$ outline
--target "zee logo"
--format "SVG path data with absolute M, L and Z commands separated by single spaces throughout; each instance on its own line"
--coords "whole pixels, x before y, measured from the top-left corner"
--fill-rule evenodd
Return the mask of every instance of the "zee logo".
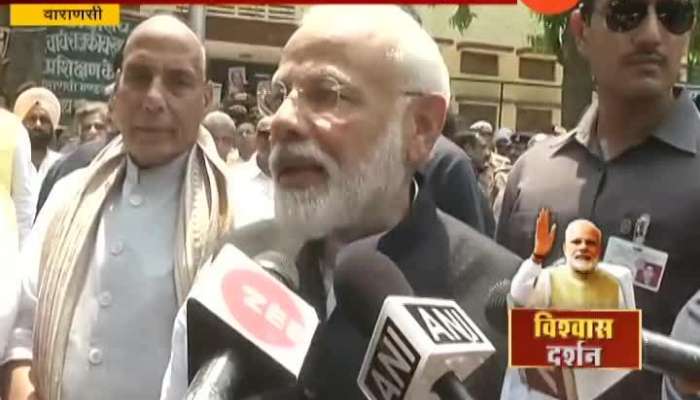
M 304 320 L 301 312 L 296 305 L 288 290 L 264 272 L 247 270 L 232 270 L 223 278 L 222 287 L 222 294 L 232 316 L 250 333 L 257 339 L 270 345 L 282 347 L 294 347 L 301 342 L 304 330 Z

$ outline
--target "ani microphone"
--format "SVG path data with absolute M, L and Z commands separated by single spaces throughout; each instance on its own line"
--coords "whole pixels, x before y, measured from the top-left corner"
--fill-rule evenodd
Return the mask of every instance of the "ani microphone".
M 342 250 L 337 259 L 334 286 L 339 308 L 370 341 L 358 379 L 358 384 L 367 398 L 372 400 L 427 399 L 459 400 L 470 398 L 461 381 L 489 357 L 495 350 L 484 335 L 453 300 L 434 299 L 413 297 L 413 290 L 396 265 L 373 247 L 360 242 L 349 246 Z

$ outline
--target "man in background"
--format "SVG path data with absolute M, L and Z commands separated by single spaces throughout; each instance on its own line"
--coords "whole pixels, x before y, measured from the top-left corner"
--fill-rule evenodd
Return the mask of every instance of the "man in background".
M 269 148 L 270 118 L 264 117 L 258 122 L 255 135 L 261 137 L 260 141 L 255 139 L 256 150 L 247 160 L 236 165 L 232 170 L 231 178 L 233 189 L 234 223 L 236 229 L 262 220 L 275 218 L 275 212 L 273 190 L 273 183 L 269 174 Z
M 76 110 L 74 120 L 74 127 L 80 139 L 80 143 L 84 143 L 99 139 L 103 140 L 113 129 L 109 125 L 109 121 L 108 116 L 109 112 L 108 105 L 103 102 L 88 102 Z
M 31 147 L 28 134 L 21 122 L 15 115 L 4 109 L 0 109 L 0 212 L 5 223 L 0 228 L 4 232 L 5 244 L 10 249 L 18 251 L 31 229 L 34 220 L 36 199 L 36 194 L 33 183 L 36 172 L 31 160 Z
M 236 125 L 232 118 L 227 114 L 221 111 L 212 111 L 206 115 L 202 123 L 205 128 L 210 132 L 213 138 L 220 157 L 225 161 L 227 165 L 231 166 L 236 164 L 238 160 L 234 153 L 236 152 L 235 142 L 236 134 Z
M 61 157 L 60 153 L 51 150 L 49 146 L 55 138 L 55 130 L 59 125 L 61 114 L 61 108 L 60 103 L 54 93 L 43 87 L 33 87 L 22 92 L 16 100 L 14 107 L 14 112 L 22 121 L 29 134 L 32 150 L 32 162 L 37 171 L 34 186 L 36 193 L 40 190 L 41 184 L 51 166 Z
M 695 18 L 695 2 L 621 2 L 605 0 L 584 0 L 580 9 L 571 13 L 570 24 L 578 49 L 588 61 L 596 83 L 597 97 L 573 131 L 533 147 L 522 156 L 509 176 L 497 236 L 499 242 L 524 257 L 529 255 L 533 231 L 526 221 L 531 221 L 541 208 L 549 208 L 560 230 L 576 219 L 588 219 L 600 228 L 605 238 L 615 237 L 620 240 L 604 242 L 605 253 L 628 254 L 635 254 L 634 248 L 643 243 L 646 255 L 655 254 L 666 260 L 658 290 L 635 286 L 635 303 L 642 310 L 644 327 L 664 334 L 670 333 L 676 315 L 700 286 L 697 263 L 700 258 L 700 246 L 688 245 L 699 241 L 700 163 L 699 148 L 700 116 L 688 93 L 674 85 L 679 76 Z M 647 371 L 634 371 L 604 394 L 602 398 L 658 399 L 661 394 L 661 378 Z M 561 257 L 561 239 L 547 261 L 551 262 Z M 625 265 L 632 271 L 636 267 L 631 257 Z
M 504 161 L 509 161 L 508 156 L 511 150 L 511 137 L 513 133 L 509 128 L 503 128 L 499 129 L 494 137 L 495 151 L 496 154 L 502 157 Z
M 76 170 L 87 166 L 112 139 L 118 135 L 118 131 L 112 122 L 112 112 L 110 108 L 111 100 L 109 104 L 97 102 L 89 103 L 81 108 L 80 116 L 76 118 L 76 123 L 80 132 L 85 132 L 87 141 L 83 142 L 71 153 L 56 161 L 46 174 L 40 189 L 37 204 L 37 215 L 42 208 L 54 186 L 59 180 Z M 114 86 L 110 84 L 110 90 L 107 94 L 110 98 L 113 93 Z
M 171 16 L 154 16 L 138 24 L 127 38 L 113 98 L 114 121 L 122 136 L 114 139 L 87 168 L 79 170 L 62 180 L 49 197 L 22 252 L 21 268 L 25 272 L 17 318 L 4 359 L 10 379 L 2 398 L 11 400 L 35 397 L 41 400 L 93 400 L 156 399 L 170 352 L 170 340 L 175 313 L 185 299 L 197 272 L 231 224 L 228 177 L 209 134 L 199 126 L 211 101 L 211 89 L 206 80 L 206 56 L 203 44 L 186 24 Z
M 521 156 L 528 150 L 530 142 L 533 137 L 532 133 L 526 132 L 515 132 L 511 137 L 511 144 L 510 159 L 511 165 L 516 163 Z
M 235 141 L 235 145 L 238 151 L 238 154 L 241 162 L 245 162 L 249 161 L 256 151 L 256 126 L 249 122 L 244 122 L 239 124 L 236 130 Z
M 492 124 L 486 121 L 483 120 L 475 122 L 469 127 L 469 131 L 476 132 L 485 142 L 487 146 L 491 149 L 494 144 L 494 132 Z

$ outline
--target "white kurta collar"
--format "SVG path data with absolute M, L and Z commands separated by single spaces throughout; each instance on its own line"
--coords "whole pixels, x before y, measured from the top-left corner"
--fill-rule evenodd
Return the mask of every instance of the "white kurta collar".
M 189 151 L 180 155 L 168 163 L 160 166 L 145 169 L 137 166 L 129 155 L 127 157 L 126 182 L 132 185 L 148 185 L 152 183 L 157 183 L 163 181 L 171 182 L 181 178 L 184 171 L 187 158 Z
M 122 197 L 126 199 L 134 206 L 140 206 L 146 198 L 156 199 L 169 197 L 174 192 L 179 192 L 181 187 L 189 152 L 188 151 L 166 164 L 146 169 L 138 167 L 128 155 L 127 158 L 126 175 L 122 189 Z

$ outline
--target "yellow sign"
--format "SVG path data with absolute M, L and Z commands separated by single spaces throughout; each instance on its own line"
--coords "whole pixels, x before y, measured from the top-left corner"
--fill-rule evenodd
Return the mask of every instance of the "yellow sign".
M 119 4 L 10 4 L 10 26 L 103 26 L 118 25 L 120 22 L 120 8 Z

